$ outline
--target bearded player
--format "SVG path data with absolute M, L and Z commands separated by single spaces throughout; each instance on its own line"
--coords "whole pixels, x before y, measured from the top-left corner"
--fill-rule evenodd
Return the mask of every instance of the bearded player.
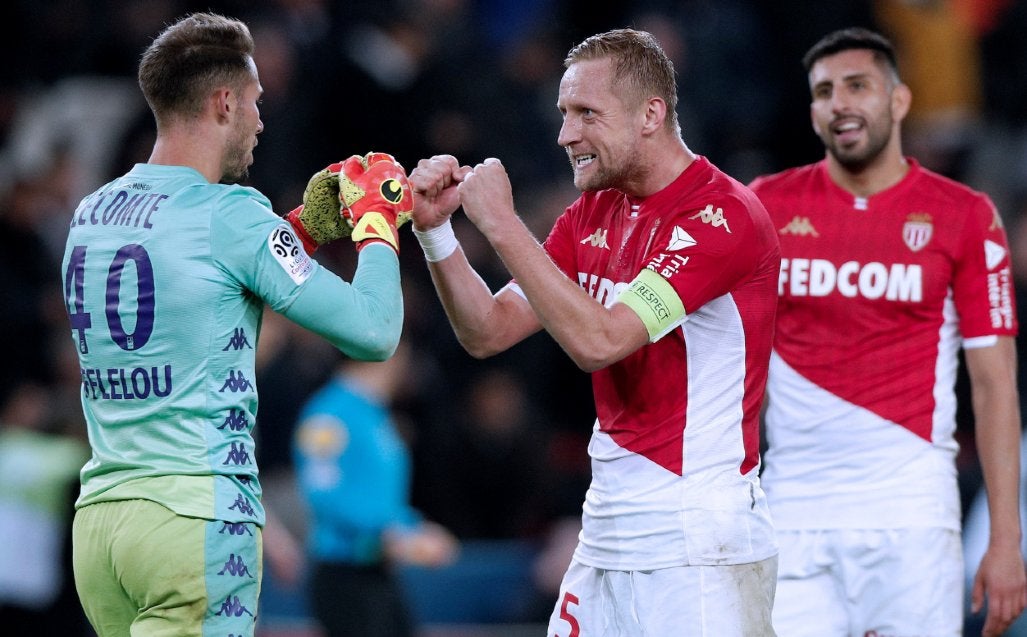
M 415 194 L 415 231 L 425 253 L 439 295 L 460 342 L 475 356 L 492 355 L 544 328 L 592 379 L 597 417 L 589 447 L 593 478 L 585 499 L 581 535 L 550 620 L 549 637 L 663 635 L 722 637 L 769 636 L 777 552 L 759 477 L 759 418 L 773 331 L 779 244 L 764 208 L 752 193 L 684 145 L 675 114 L 677 95 L 672 64 L 651 34 L 625 29 L 591 36 L 568 53 L 557 104 L 564 118 L 557 142 L 566 149 L 581 196 L 559 217 L 544 244 L 540 246 L 515 213 L 510 181 L 497 158 L 469 168 L 446 156 L 421 161 L 410 177 Z M 493 295 L 470 266 L 452 231 L 448 217 L 459 204 L 501 257 L 516 280 Z
M 404 170 L 387 155 L 354 156 L 315 175 L 301 205 L 282 220 L 259 191 L 233 184 L 245 178 L 262 125 L 257 107 L 261 89 L 253 57 L 253 41 L 245 23 L 202 12 L 185 17 L 163 31 L 143 53 L 138 80 L 157 122 L 157 139 L 149 160 L 85 198 L 72 216 L 63 266 L 65 300 L 81 365 L 82 403 L 93 455 L 83 469 L 73 528 L 74 580 L 86 615 L 100 637 L 139 635 L 253 635 L 262 570 L 261 529 L 265 521 L 252 432 L 258 407 L 254 356 L 265 304 L 359 360 L 384 360 L 398 345 L 403 318 L 396 229 L 412 204 Z M 324 241 L 351 236 L 360 252 L 352 283 L 345 282 L 312 259 L 307 252 Z
M 1006 237 L 997 211 L 987 196 L 929 171 L 901 153 L 900 128 L 913 96 L 900 80 L 892 45 L 878 34 L 859 28 L 832 33 L 813 46 L 804 59 L 810 87 L 812 125 L 827 150 L 823 161 L 756 179 L 752 185 L 774 220 L 782 250 L 777 328 L 770 370 L 766 462 L 763 480 L 778 533 L 780 557 L 774 624 L 779 635 L 821 637 L 876 635 L 935 637 L 961 635 L 963 602 L 960 504 L 955 463 L 955 386 L 959 348 L 963 349 L 972 387 L 977 446 L 984 474 L 991 516 L 991 539 L 972 589 L 974 611 L 988 603 L 984 635 L 999 635 L 1027 604 L 1018 501 L 1020 423 L 1014 342 L 1017 326 Z

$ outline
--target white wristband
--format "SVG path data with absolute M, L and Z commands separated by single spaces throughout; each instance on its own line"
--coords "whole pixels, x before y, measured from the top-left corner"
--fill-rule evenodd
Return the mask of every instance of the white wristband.
M 449 218 L 444 223 L 436 227 L 423 231 L 419 231 L 414 227 L 413 232 L 419 243 L 425 255 L 427 261 L 432 263 L 440 261 L 448 257 L 455 251 L 459 244 Z

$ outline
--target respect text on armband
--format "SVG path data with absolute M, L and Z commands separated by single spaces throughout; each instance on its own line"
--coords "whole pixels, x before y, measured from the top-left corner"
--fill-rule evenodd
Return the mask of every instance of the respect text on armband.
M 664 321 L 670 318 L 670 311 L 666 304 L 656 291 L 641 281 L 637 280 L 631 284 L 630 289 L 652 312 L 657 321 Z
M 173 388 L 171 364 L 166 364 L 162 367 L 110 368 L 80 368 L 84 398 L 95 400 L 141 400 L 168 397 Z
M 169 196 L 161 193 L 133 192 L 126 190 L 108 191 L 96 193 L 82 202 L 72 218 L 71 226 L 87 225 L 122 226 L 139 227 L 148 229 L 153 227 L 154 216 L 159 212 L 159 205 Z

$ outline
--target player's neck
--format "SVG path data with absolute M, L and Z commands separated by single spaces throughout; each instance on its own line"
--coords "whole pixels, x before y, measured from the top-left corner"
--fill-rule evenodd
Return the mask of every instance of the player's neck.
M 868 197 L 884 191 L 898 183 L 905 177 L 909 170 L 909 164 L 900 152 L 886 152 L 865 167 L 855 170 L 844 166 L 828 153 L 827 158 L 828 171 L 833 181 L 840 187 L 855 196 L 862 197 Z
M 221 158 L 216 146 L 208 136 L 194 134 L 179 129 L 168 133 L 159 133 L 148 161 L 150 164 L 191 167 L 201 173 L 209 183 L 218 183 L 221 178 Z
M 695 160 L 696 156 L 682 141 L 679 145 L 668 145 L 649 162 L 647 169 L 640 172 L 640 178 L 637 183 L 628 184 L 620 189 L 631 197 L 646 197 L 662 190 L 675 181 Z

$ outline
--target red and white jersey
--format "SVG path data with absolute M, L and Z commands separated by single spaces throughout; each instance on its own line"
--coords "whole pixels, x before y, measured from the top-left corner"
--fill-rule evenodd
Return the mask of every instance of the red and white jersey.
M 731 564 L 753 562 L 776 554 L 773 533 L 759 481 L 759 418 L 772 339 L 779 254 L 777 236 L 764 209 L 753 193 L 699 156 L 667 189 L 637 200 L 615 190 L 584 193 L 556 222 L 544 246 L 558 267 L 607 307 L 646 267 L 664 277 L 679 295 L 687 315 L 675 329 L 620 361 L 592 374 L 597 418 L 589 448 L 594 475 L 584 503 L 583 530 L 575 558 L 592 567 L 621 570 L 639 570 L 698 564 Z
M 766 466 L 763 480 L 778 529 L 845 528 L 889 528 L 919 526 L 959 528 L 960 510 L 954 460 L 958 447 L 954 439 L 956 404 L 954 389 L 960 348 L 992 345 L 998 335 L 1016 335 L 1017 327 L 1007 242 L 999 216 L 988 196 L 927 170 L 909 158 L 910 170 L 899 184 L 868 198 L 855 197 L 830 181 L 825 161 L 757 179 L 751 186 L 768 208 L 781 242 L 780 300 L 768 391 Z

